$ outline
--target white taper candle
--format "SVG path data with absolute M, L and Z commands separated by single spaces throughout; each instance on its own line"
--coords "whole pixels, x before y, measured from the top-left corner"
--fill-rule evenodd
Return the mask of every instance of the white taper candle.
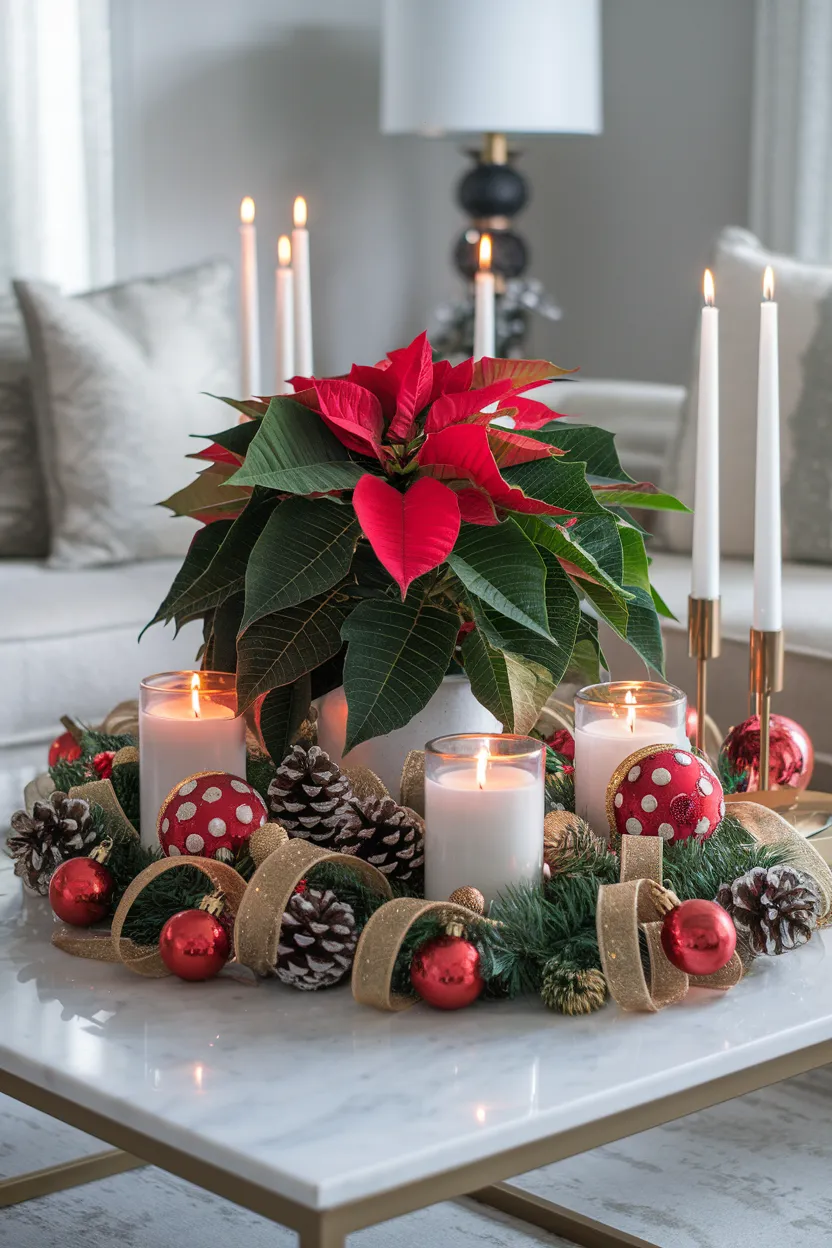
M 778 351 L 778 307 L 773 298 L 774 286 L 772 269 L 767 267 L 764 276 L 764 299 L 761 305 L 758 381 L 755 509 L 754 550 L 754 585 L 753 628 L 764 631 L 779 631 L 783 625 L 782 611 L 779 374 Z
M 246 399 L 260 392 L 260 361 L 257 253 L 255 218 L 255 205 L 253 199 L 247 196 L 242 201 L 240 209 L 241 275 L 241 383 L 243 395 Z
M 482 234 L 479 244 L 479 271 L 475 274 L 474 287 L 474 358 L 478 360 L 484 357 L 494 357 L 496 349 L 495 344 L 495 276 L 491 270 L 492 242 L 490 235 Z
M 289 238 L 283 234 L 278 241 L 278 265 L 276 272 L 275 341 L 275 393 L 279 394 L 292 392 L 292 387 L 287 381 L 295 374 L 294 353 L 294 275 L 291 266 L 291 246 Z
M 309 235 L 306 227 L 307 217 L 307 206 L 304 198 L 299 196 L 294 200 L 293 219 L 294 226 L 291 238 L 294 278 L 295 338 L 295 358 L 297 372 L 303 376 L 313 376 L 313 355 Z
M 706 269 L 704 283 L 705 304 L 701 313 L 695 489 L 693 524 L 692 576 L 691 594 L 696 599 L 717 599 L 720 592 L 719 479 L 719 405 L 718 310 L 714 305 L 714 286 L 711 271 Z

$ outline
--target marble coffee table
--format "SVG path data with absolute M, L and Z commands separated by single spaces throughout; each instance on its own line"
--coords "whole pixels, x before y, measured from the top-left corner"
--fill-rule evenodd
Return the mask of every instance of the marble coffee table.
M 23 896 L 9 864 L 0 865 L 0 1091 L 115 1146 L 90 1158 L 0 1183 L 1 1206 L 144 1164 L 153 1164 L 299 1231 L 302 1248 L 340 1248 L 346 1233 L 464 1193 L 586 1245 L 646 1243 L 501 1182 L 507 1178 L 636 1133 L 832 1061 L 832 986 L 822 934 L 802 951 L 767 964 L 726 996 L 695 990 L 685 1003 L 655 1016 L 627 1016 L 612 1005 L 592 1017 L 573 1021 L 553 1015 L 534 1002 L 482 1004 L 454 1015 L 419 1007 L 393 1016 L 355 1005 L 347 988 L 309 995 L 228 975 L 205 985 L 143 980 L 121 967 L 72 959 L 48 944 L 52 921 L 46 903 Z

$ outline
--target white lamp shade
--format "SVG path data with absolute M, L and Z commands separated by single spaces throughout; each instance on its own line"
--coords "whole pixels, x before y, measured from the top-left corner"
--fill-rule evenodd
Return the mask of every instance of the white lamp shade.
M 384 0 L 382 39 L 381 129 L 385 133 L 441 134 L 446 132 L 599 133 L 602 126 L 600 0 L 445 0 Z

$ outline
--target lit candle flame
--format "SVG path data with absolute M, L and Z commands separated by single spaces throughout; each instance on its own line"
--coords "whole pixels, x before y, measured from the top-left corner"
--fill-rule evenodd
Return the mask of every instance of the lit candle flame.
M 477 755 L 477 760 L 476 775 L 478 787 L 482 790 L 485 785 L 489 755 L 488 746 L 484 744 L 480 749 Z
M 191 691 L 191 702 L 193 713 L 196 718 L 200 718 L 200 678 L 199 673 L 194 672 L 192 676 L 190 685 Z
M 704 273 L 703 285 L 704 299 L 706 305 L 710 307 L 714 306 L 715 296 L 715 292 L 713 275 L 710 269 L 706 269 Z
M 255 219 L 255 204 L 253 198 L 247 196 L 242 199 L 240 210 L 240 219 L 243 224 L 252 224 Z
M 773 300 L 774 294 L 774 278 L 772 266 L 767 266 L 764 271 L 763 284 L 763 290 L 764 300 L 769 301 Z
M 634 732 L 635 728 L 636 706 L 636 699 L 632 690 L 628 690 L 624 700 L 627 707 L 627 727 L 630 732 Z
M 492 240 L 490 235 L 486 233 L 481 235 L 479 243 L 479 267 L 480 271 L 490 271 L 492 259 Z
M 291 243 L 289 237 L 285 235 L 281 235 L 278 241 L 277 248 L 278 261 L 281 267 L 288 267 L 291 263 Z
M 304 196 L 297 196 L 294 202 L 293 209 L 293 223 L 295 228 L 305 228 L 307 223 L 307 204 Z
M 195 1064 L 193 1073 L 194 1075 L 194 1082 L 197 1089 L 201 1091 L 203 1087 L 204 1068 L 202 1064 Z

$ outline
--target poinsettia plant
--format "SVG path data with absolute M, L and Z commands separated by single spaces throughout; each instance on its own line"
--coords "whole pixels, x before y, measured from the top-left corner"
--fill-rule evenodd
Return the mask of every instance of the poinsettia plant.
M 602 661 L 597 620 L 604 619 L 653 669 L 663 672 L 663 652 L 658 615 L 667 612 L 650 583 L 643 533 L 625 507 L 684 509 L 653 485 L 635 482 L 621 467 L 611 434 L 595 427 L 564 422 L 533 394 L 537 387 L 566 373 L 547 361 L 503 359 L 435 363 L 425 333 L 375 366 L 354 366 L 344 378 L 294 378 L 295 395 L 228 402 L 251 419 L 214 435 L 192 457 L 206 464 L 196 479 L 164 505 L 204 522 L 153 622 L 203 619 L 203 666 L 236 673 L 240 709 L 258 705 L 262 730 L 273 755 L 280 756 L 313 697 L 343 683 L 348 706 L 347 748 L 403 725 L 424 707 L 448 671 L 465 670 L 477 699 L 510 731 L 527 732 L 550 694 L 567 673 L 595 681 Z

